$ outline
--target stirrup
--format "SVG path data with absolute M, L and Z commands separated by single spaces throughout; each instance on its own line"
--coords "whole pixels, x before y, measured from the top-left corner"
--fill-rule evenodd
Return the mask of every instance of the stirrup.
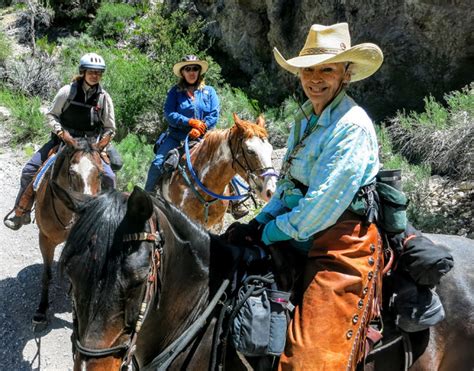
M 240 219 L 249 214 L 249 210 L 247 206 L 242 202 L 235 202 L 237 203 L 232 202 L 231 205 L 230 210 L 231 208 L 230 212 L 234 219 L 236 220 Z
M 11 217 L 10 218 L 11 214 L 15 212 L 16 208 L 14 208 L 4 217 L 3 221 L 5 226 L 10 229 L 15 230 L 15 231 L 19 229 L 24 225 L 29 224 L 31 223 L 31 219 L 30 212 L 28 211 L 24 213 L 25 214 L 19 216 L 15 215 Z

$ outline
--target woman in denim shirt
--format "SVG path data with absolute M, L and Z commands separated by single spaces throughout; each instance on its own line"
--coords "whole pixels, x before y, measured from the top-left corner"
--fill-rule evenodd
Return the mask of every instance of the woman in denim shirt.
M 216 92 L 213 87 L 205 85 L 203 76 L 208 69 L 208 63 L 193 55 L 187 55 L 179 62 L 174 65 L 173 72 L 180 80 L 168 93 L 164 109 L 166 118 L 168 122 L 168 130 L 160 136 L 156 143 L 155 157 L 150 166 L 146 183 L 145 190 L 150 192 L 154 191 L 162 174 L 164 161 L 169 151 L 180 146 L 188 134 L 190 139 L 197 140 L 207 132 L 215 127 L 219 117 L 220 104 Z

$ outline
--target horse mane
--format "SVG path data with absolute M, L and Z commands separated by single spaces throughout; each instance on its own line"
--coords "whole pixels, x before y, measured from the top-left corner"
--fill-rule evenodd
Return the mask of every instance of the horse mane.
M 243 131 L 243 138 L 246 139 L 257 136 L 262 139 L 268 138 L 268 133 L 265 128 L 248 121 L 241 120 L 238 127 L 235 125 L 229 128 L 225 129 L 217 129 L 207 132 L 202 143 L 202 149 L 206 148 L 206 153 L 214 153 L 220 145 L 224 140 L 228 140 L 229 136 L 233 136 L 234 132 L 239 130 Z
M 72 228 L 60 258 L 61 269 L 67 268 L 71 264 L 81 270 L 81 280 L 88 285 L 93 285 L 97 281 L 111 276 L 127 252 L 123 244 L 123 235 L 130 232 L 130 226 L 126 218 L 128 195 L 114 190 L 99 195 L 82 205 L 79 211 L 80 217 Z M 193 241 L 193 247 L 199 250 L 199 246 L 209 245 L 210 241 L 209 235 L 205 229 L 191 220 L 181 211 L 160 197 L 152 198 L 154 206 L 160 210 L 168 220 L 176 236 L 183 241 Z
M 104 277 L 106 274 L 107 266 L 111 267 L 118 263 L 123 252 L 121 239 L 116 237 L 121 233 L 117 233 L 120 228 L 123 228 L 123 223 L 126 213 L 128 196 L 123 193 L 115 191 L 110 191 L 93 198 L 81 206 L 79 212 L 79 218 L 72 228 L 60 258 L 60 263 L 62 272 L 72 261 L 74 266 L 81 270 L 82 278 L 85 284 L 90 285 Z

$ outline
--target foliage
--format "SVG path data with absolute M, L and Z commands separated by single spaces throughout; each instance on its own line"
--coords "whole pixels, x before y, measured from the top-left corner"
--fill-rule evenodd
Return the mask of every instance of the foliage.
M 226 84 L 216 90 L 220 99 L 221 111 L 218 126 L 222 128 L 230 127 L 234 124 L 233 113 L 237 113 L 240 118 L 253 121 L 259 113 L 258 102 L 250 99 L 239 89 L 230 87 L 230 86 Z
M 11 55 L 12 52 L 11 48 L 11 44 L 5 34 L 6 33 L 0 33 L 0 66 L 4 65 L 6 61 Z
M 117 188 L 122 190 L 132 192 L 134 185 L 139 185 L 144 186 L 149 165 L 154 156 L 153 151 L 153 146 L 145 143 L 148 142 L 144 136 L 138 136 L 134 134 L 130 134 L 117 145 L 117 149 L 123 158 L 124 164 L 123 168 L 117 173 Z
M 26 95 L 31 97 L 38 96 L 45 99 L 50 97 L 59 87 L 57 74 L 54 61 L 51 57 L 44 53 L 40 53 L 34 59 L 29 56 L 25 56 L 15 59 L 10 59 L 6 62 L 3 74 L 3 78 L 5 86 L 17 93 Z
M 283 148 L 286 144 L 288 136 L 290 131 L 290 127 L 294 120 L 294 117 L 300 108 L 294 97 L 287 97 L 280 107 L 271 108 L 267 110 L 266 114 L 267 122 L 270 140 L 274 147 L 279 148 Z
M 421 113 L 411 112 L 407 114 L 400 111 L 395 118 L 390 119 L 387 128 L 389 134 L 393 142 L 394 148 L 410 161 L 414 163 L 425 163 L 430 166 L 434 174 L 449 176 L 453 179 L 472 179 L 472 159 L 474 155 L 474 127 L 473 123 L 474 115 L 474 84 L 459 91 L 445 95 L 446 107 L 437 102 L 431 97 L 425 99 L 425 111 Z
M 36 47 L 41 51 L 46 54 L 50 56 L 52 55 L 56 47 L 55 43 L 49 41 L 47 36 L 44 36 L 37 39 L 36 40 Z
M 99 39 L 121 39 L 125 35 L 126 27 L 131 20 L 137 15 L 137 10 L 131 5 L 120 3 L 116 4 L 108 3 L 103 3 L 98 10 L 95 18 L 89 26 L 88 31 L 90 35 Z
M 10 127 L 12 134 L 12 140 L 13 144 L 42 141 L 46 139 L 49 131 L 46 127 L 44 114 L 40 111 L 41 101 L 39 97 L 35 97 L 31 98 L 24 95 L 11 93 L 11 92 L 5 89 L 0 89 L 0 105 L 6 106 L 11 111 L 11 123 Z

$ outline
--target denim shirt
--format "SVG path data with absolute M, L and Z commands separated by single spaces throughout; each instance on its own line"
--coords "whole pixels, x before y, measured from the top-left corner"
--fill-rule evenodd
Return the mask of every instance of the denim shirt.
M 178 140 L 184 140 L 191 128 L 188 124 L 191 118 L 202 120 L 207 126 L 209 130 L 215 127 L 219 118 L 220 104 L 215 89 L 210 86 L 205 86 L 199 89 L 194 92 L 194 100 L 190 98 L 185 90 L 181 90 L 176 84 L 168 92 L 164 108 L 164 113 L 169 125 L 168 130 L 171 136 Z
M 297 241 L 306 241 L 316 233 L 333 225 L 347 208 L 360 187 L 373 182 L 379 169 L 378 147 L 376 133 L 371 120 L 363 109 L 358 106 L 343 90 L 321 114 L 309 135 L 302 137 L 309 120 L 301 114 L 296 119 L 300 121 L 300 125 L 293 125 L 288 140 L 288 150 L 284 161 L 289 162 L 285 175 L 278 181 L 275 194 L 257 217 L 258 222 L 268 223 L 273 220 L 280 233 L 279 240 L 284 239 L 284 235 Z M 295 186 L 293 179 L 309 187 L 305 195 Z M 303 111 L 313 112 L 309 100 L 303 107 Z M 312 118 L 307 113 L 310 123 Z

